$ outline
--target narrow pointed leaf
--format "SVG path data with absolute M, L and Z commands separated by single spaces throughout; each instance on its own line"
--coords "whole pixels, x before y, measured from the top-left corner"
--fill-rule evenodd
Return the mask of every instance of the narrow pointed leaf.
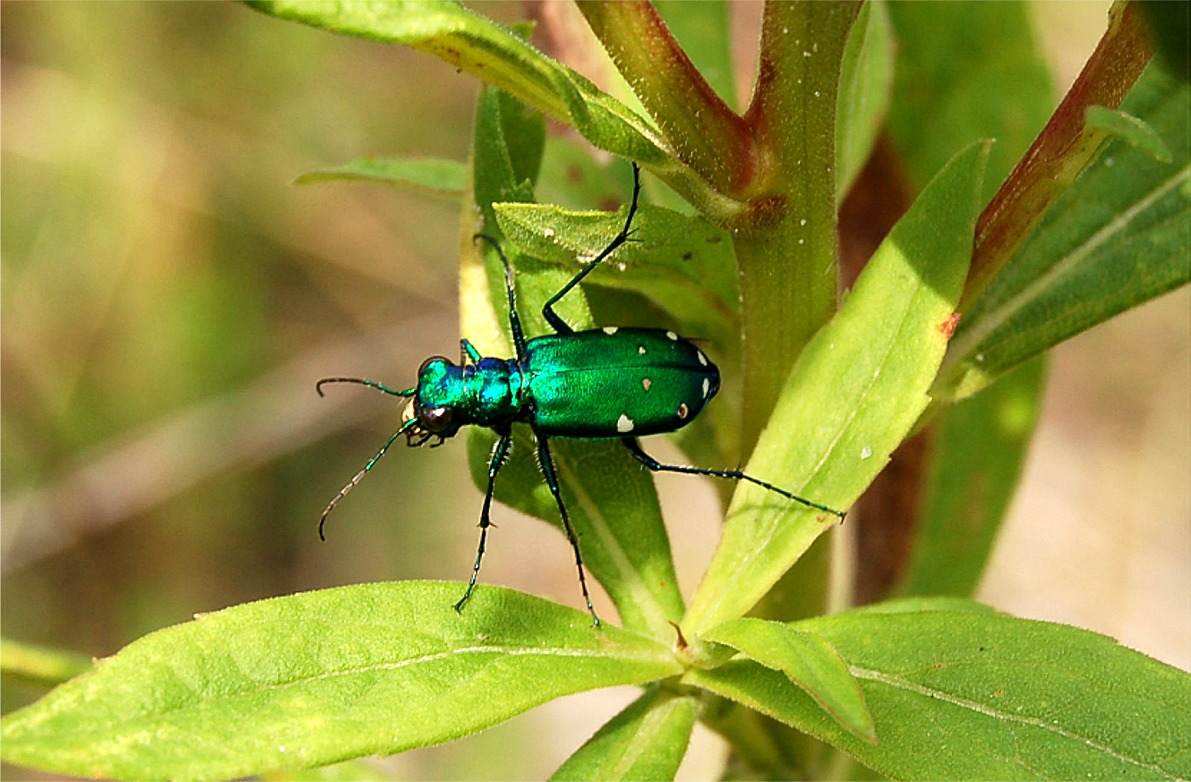
M 611 596 L 624 627 L 662 638 L 674 633 L 669 623 L 682 617 L 683 603 L 651 475 L 640 466 L 617 441 L 578 441 L 555 438 L 550 445 L 559 479 L 561 491 L 577 535 L 588 578 L 596 578 Z M 496 496 L 501 502 L 549 523 L 562 532 L 558 509 L 537 465 L 535 443 L 527 430 L 515 430 L 513 452 L 498 479 Z M 485 481 L 494 435 L 482 430 L 469 440 L 469 457 L 476 482 Z M 497 556 L 516 556 L 515 552 L 501 549 L 499 529 L 489 533 L 489 548 Z M 581 589 L 575 576 L 572 605 L 582 607 Z M 596 603 L 596 612 L 607 621 L 607 606 Z M 574 567 L 572 558 L 567 555 L 563 564 Z
M 925 408 L 928 390 L 943 356 L 968 263 L 987 148 L 979 143 L 960 153 L 929 186 L 875 254 L 835 318 L 812 339 L 795 366 L 746 471 L 821 504 L 841 509 L 854 500 L 879 472 Z M 839 521 L 833 514 L 806 508 L 743 482 L 736 492 L 721 542 L 683 623 L 691 637 L 749 610 L 823 531 Z
M 226 778 L 321 765 L 370 754 L 386 754 L 454 739 L 497 723 L 560 695 L 613 685 L 643 682 L 674 674 L 679 667 L 664 645 L 614 628 L 594 629 L 586 613 L 505 589 L 479 588 L 461 613 L 451 607 L 465 588 L 462 583 L 403 582 L 354 586 L 294 595 L 237 606 L 146 636 L 33 705 L 5 717 L 0 727 L 4 761 L 58 773 L 119 779 Z
M 885 122 L 891 99 L 894 70 L 894 44 L 887 6 L 883 3 L 866 3 L 849 34 L 842 61 L 837 115 L 836 140 L 837 201 L 843 199 L 868 159 L 878 136 Z
M 909 560 L 896 592 L 903 595 L 951 595 L 967 597 L 975 593 L 1019 480 L 1027 452 L 1041 409 L 1041 390 L 1045 376 L 1045 361 L 1040 358 L 1022 365 L 980 393 L 939 410 L 933 421 L 920 505 L 921 510 Z
M 551 780 L 673 780 L 686 751 L 699 708 L 699 699 L 693 695 L 684 695 L 661 689 L 655 689 L 646 693 L 602 727 L 552 775 Z
M 401 159 L 363 158 L 340 165 L 312 170 L 298 177 L 294 184 L 310 184 L 342 181 L 379 183 L 447 198 L 455 199 L 462 195 L 467 185 L 468 172 L 464 165 L 456 161 L 440 159 Z
M 0 639 L 0 670 L 4 675 L 47 686 L 61 683 L 88 670 L 92 661 L 85 656 L 72 652 L 38 646 L 8 639 Z
M 250 4 L 260 11 L 334 32 L 381 42 L 405 45 L 442 59 L 506 91 L 533 108 L 574 127 L 596 146 L 646 163 L 662 162 L 665 156 L 655 139 L 656 133 L 641 117 L 570 69 L 549 58 L 507 28 L 455 2 L 434 2 L 422 0 L 346 0 L 334 3 L 315 3 L 298 0 L 264 0 Z
M 873 722 L 859 685 L 838 653 L 825 638 L 783 623 L 751 618 L 742 618 L 725 622 L 703 636 L 703 640 L 724 644 L 740 652 L 747 658 L 786 675 L 793 683 L 807 692 L 821 707 L 844 727 L 866 741 L 875 741 Z
M 889 134 L 914 189 L 918 191 L 955 152 L 978 138 L 996 138 L 990 157 L 985 196 L 991 196 L 1045 124 L 1054 104 L 1055 91 L 1045 58 L 1035 42 L 1028 5 L 1006 3 L 886 3 L 897 42 L 894 91 L 889 118 Z M 1013 100 L 1005 101 L 1006 85 L 1012 85 Z
M 794 626 L 826 637 L 840 653 L 859 682 L 875 720 L 877 745 L 862 741 L 824 713 L 805 692 L 780 673 L 749 661 L 732 661 L 713 670 L 690 670 L 685 680 L 759 710 L 842 749 L 884 776 L 900 779 L 1041 779 L 1054 780 L 1191 779 L 1191 676 L 1117 644 L 1111 638 L 1064 625 L 1030 621 L 978 610 L 894 610 L 858 610 L 798 623 Z M 920 609 L 929 601 L 916 600 Z
M 614 256 L 586 279 L 584 283 L 639 291 L 690 329 L 687 333 L 724 345 L 739 329 L 739 299 L 731 241 L 724 231 L 703 220 L 660 208 L 642 206 L 634 219 L 633 240 L 617 250 Z M 561 265 L 573 273 L 605 247 L 623 226 L 623 215 L 600 212 L 573 212 L 546 205 L 502 204 L 495 209 L 504 233 L 526 253 L 547 262 Z

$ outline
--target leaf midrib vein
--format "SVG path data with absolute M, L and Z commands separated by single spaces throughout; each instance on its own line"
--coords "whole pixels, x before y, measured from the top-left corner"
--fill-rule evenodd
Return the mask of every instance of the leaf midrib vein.
M 931 688 L 901 677 L 855 665 L 849 664 L 849 669 L 856 678 L 875 682 L 944 702 L 957 707 L 967 709 L 994 719 L 1030 726 L 1079 742 L 1124 763 L 1148 770 L 1169 780 L 1183 780 L 1160 766 L 1125 755 L 1113 748 L 1086 736 L 1080 735 L 1057 724 L 1035 717 L 1011 713 L 991 708 L 987 705 L 939 689 Z

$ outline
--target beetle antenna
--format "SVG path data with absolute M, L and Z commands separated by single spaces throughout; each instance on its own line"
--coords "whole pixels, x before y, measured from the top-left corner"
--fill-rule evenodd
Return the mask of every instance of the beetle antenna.
M 321 516 L 318 529 L 320 540 L 326 541 L 324 531 L 325 524 L 329 515 L 340 501 L 356 486 L 388 450 L 398 437 L 416 424 L 418 419 L 412 417 L 402 425 L 386 442 L 375 455 L 335 496 L 326 507 Z
M 316 382 L 316 391 L 320 397 L 325 396 L 322 386 L 326 384 L 341 383 L 352 383 L 366 386 L 377 390 L 389 395 L 407 398 L 413 396 L 416 392 L 416 387 L 401 391 L 397 391 L 390 389 L 384 385 L 377 382 L 361 378 L 349 377 L 331 377 L 321 379 Z

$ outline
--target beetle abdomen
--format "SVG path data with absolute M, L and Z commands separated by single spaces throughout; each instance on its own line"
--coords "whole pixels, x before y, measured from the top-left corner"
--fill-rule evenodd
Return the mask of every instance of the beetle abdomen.
M 718 368 L 693 344 L 671 332 L 654 329 L 608 327 L 601 329 L 535 338 L 528 341 L 525 373 L 534 411 L 532 417 L 535 427 L 545 435 L 591 439 L 639 436 L 674 431 L 689 423 L 718 391 L 720 379 Z

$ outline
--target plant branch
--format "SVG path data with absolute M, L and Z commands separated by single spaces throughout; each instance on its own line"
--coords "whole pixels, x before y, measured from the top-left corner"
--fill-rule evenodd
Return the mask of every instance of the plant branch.
M 981 215 L 977 225 L 973 262 L 960 310 L 966 311 L 1013 255 L 1020 244 L 1059 196 L 1071 185 L 1108 136 L 1104 129 L 1089 126 L 1084 117 L 1089 106 L 1098 105 L 1114 109 L 1119 106 L 1141 74 L 1152 55 L 1143 17 L 1134 4 L 1118 3 L 1111 10 L 1109 27 L 1077 79 L 1042 131 Z
M 715 92 L 679 45 L 653 6 L 644 0 L 611 3 L 582 0 L 578 6 L 617 67 L 662 131 L 677 157 L 697 172 L 719 193 L 739 198 L 755 175 L 757 166 L 756 153 L 750 128 Z

